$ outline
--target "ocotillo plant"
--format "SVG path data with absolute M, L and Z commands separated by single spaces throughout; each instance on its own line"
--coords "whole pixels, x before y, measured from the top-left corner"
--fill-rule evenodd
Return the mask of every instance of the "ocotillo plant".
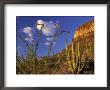
M 58 29 L 59 33 L 59 35 L 57 31 L 55 32 L 52 38 L 52 40 L 48 49 L 48 58 L 51 52 L 52 47 L 56 39 L 56 37 L 62 35 L 63 33 L 67 33 L 70 34 L 70 32 L 65 30 L 61 29 L 60 25 L 57 23 L 55 23 L 55 27 L 57 27 L 54 29 Z
M 21 38 L 19 39 L 23 41 L 23 42 L 26 46 L 27 48 L 31 47 L 29 45 L 25 40 L 25 38 L 24 38 L 17 32 L 16 36 L 18 37 L 16 38 Z
M 37 50 L 39 45 L 42 32 L 42 28 L 44 27 L 44 24 L 40 24 L 41 26 L 40 31 L 38 33 L 38 37 L 36 38 L 38 38 L 36 43 L 35 46 L 35 53 L 34 54 L 36 58 L 37 55 L 36 56 Z M 35 72 L 36 70 L 36 59 L 35 60 Z M 38 24 L 39 25 L 38 21 L 35 25 L 36 28 Z
M 55 32 L 55 34 L 53 36 L 52 40 L 48 49 L 48 58 L 49 56 L 50 55 L 53 44 L 55 41 L 56 36 L 57 32 Z

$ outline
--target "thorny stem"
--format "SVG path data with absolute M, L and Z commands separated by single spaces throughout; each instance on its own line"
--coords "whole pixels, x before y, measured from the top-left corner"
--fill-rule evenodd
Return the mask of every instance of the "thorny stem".
M 55 34 L 53 36 L 52 42 L 50 44 L 48 51 L 48 57 L 49 57 L 51 52 L 52 46 L 54 42 L 57 35 L 57 32 L 55 32 Z M 61 36 L 64 32 L 71 33 L 65 30 L 60 30 L 60 34 Z
M 37 55 L 36 56 L 37 51 L 39 44 L 42 32 L 42 28 L 45 26 L 43 25 L 42 24 L 41 31 L 38 32 L 38 37 L 37 41 L 35 45 L 35 51 L 34 55 L 35 55 L 34 57 L 38 58 L 36 57 Z M 35 60 L 35 74 L 36 72 L 36 58 Z
M 54 42 L 56 37 L 56 32 L 53 37 L 52 42 L 50 44 L 48 51 L 48 58 L 51 52 L 52 46 Z
M 41 35 L 41 31 L 39 31 L 38 35 L 38 39 L 35 45 L 36 46 L 35 49 L 35 57 L 36 55 L 39 44 Z

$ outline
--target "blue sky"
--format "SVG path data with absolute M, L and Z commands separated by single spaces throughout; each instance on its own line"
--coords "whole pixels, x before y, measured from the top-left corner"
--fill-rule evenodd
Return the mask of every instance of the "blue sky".
M 80 25 L 85 23 L 89 21 L 94 19 L 94 16 L 16 16 L 16 33 L 20 35 L 28 44 L 31 44 L 31 42 L 33 39 L 35 43 L 38 37 L 38 35 L 39 29 L 35 27 L 35 25 L 38 20 L 42 20 L 45 24 L 44 29 L 43 27 L 44 33 L 43 31 L 41 37 L 37 52 L 38 57 L 39 56 L 46 56 L 48 52 L 48 48 L 52 38 L 53 33 L 57 32 L 56 31 L 60 32 L 56 29 L 58 28 L 53 28 L 54 25 L 58 24 L 60 26 L 59 30 L 63 30 L 71 32 L 69 33 L 71 34 L 66 33 L 66 32 L 61 35 L 58 35 L 56 38 L 54 43 L 52 47 L 52 52 L 50 53 L 55 53 L 59 52 L 63 49 L 65 48 L 66 44 L 65 45 L 65 40 L 67 40 L 69 44 L 70 44 L 73 38 L 74 33 L 75 31 Z M 16 40 L 16 47 L 19 54 L 21 57 L 21 55 L 26 56 L 25 50 L 27 49 L 25 44 L 24 43 L 21 39 L 17 37 Z M 46 31 L 44 30 L 49 30 L 48 32 L 44 32 Z M 50 32 L 50 36 L 48 33 Z M 51 30 L 52 30 L 54 31 L 51 32 Z

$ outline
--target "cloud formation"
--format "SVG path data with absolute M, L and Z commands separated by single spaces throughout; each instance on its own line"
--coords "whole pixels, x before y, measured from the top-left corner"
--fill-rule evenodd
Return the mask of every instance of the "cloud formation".
M 38 20 L 36 24 L 36 28 L 39 30 L 42 30 L 42 33 L 46 36 L 53 36 L 56 31 L 55 28 L 55 23 L 52 21 L 47 22 L 42 20 Z
M 47 41 L 52 41 L 54 39 L 51 37 L 46 38 Z
M 51 44 L 49 42 L 45 42 L 45 45 L 49 46 Z
M 25 27 L 23 30 L 24 33 L 28 35 L 27 36 L 25 39 L 27 41 L 32 42 L 33 41 L 32 28 L 30 27 Z
M 52 43 L 50 42 L 45 42 L 44 44 L 47 46 L 48 46 Z M 55 42 L 53 42 L 53 45 L 55 45 Z
M 45 22 L 42 20 L 38 20 L 36 24 L 36 28 L 39 30 L 41 30 L 44 26 Z
M 23 30 L 23 32 L 27 34 L 31 33 L 32 29 L 31 31 L 31 27 L 25 27 Z

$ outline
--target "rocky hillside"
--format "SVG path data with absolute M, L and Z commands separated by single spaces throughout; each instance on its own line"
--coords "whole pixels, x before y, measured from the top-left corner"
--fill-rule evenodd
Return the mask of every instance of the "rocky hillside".
M 78 55 L 78 51 L 81 57 L 81 60 L 84 60 L 85 54 L 87 56 L 88 60 L 94 60 L 94 21 L 89 21 L 91 22 L 86 22 L 88 23 L 83 24 L 76 29 L 78 30 L 75 31 L 73 39 L 71 44 L 69 45 L 68 45 L 67 49 L 69 49 L 70 56 L 71 54 L 72 56 L 72 50 L 74 53 L 74 55 L 75 53 L 77 57 Z M 64 57 L 66 53 L 65 54 L 66 50 L 65 48 L 64 50 L 62 50 L 61 54 L 60 52 L 61 56 L 63 56 Z M 79 48 L 79 52 L 78 50 Z
M 67 41 L 65 41 L 67 47 L 60 52 L 50 57 L 46 56 L 41 58 L 41 60 L 38 60 L 34 58 L 31 59 L 29 58 L 27 60 L 23 60 L 19 57 L 17 55 L 16 73 L 19 74 L 93 74 L 94 72 L 94 21 L 90 21 L 78 27 L 74 34 L 72 42 L 69 46 Z M 31 55 L 28 56 L 31 57 L 33 56 Z
M 74 34 L 74 36 L 71 44 L 69 46 L 67 42 L 66 43 L 66 48 L 64 49 L 59 53 L 50 58 L 50 62 L 53 63 L 55 64 L 53 65 L 60 63 L 60 65 L 59 70 L 55 73 L 67 73 L 65 74 L 72 73 L 76 74 L 80 73 L 84 73 L 88 74 L 92 73 L 93 75 L 94 71 L 94 21 L 92 21 L 85 23 L 78 27 Z

